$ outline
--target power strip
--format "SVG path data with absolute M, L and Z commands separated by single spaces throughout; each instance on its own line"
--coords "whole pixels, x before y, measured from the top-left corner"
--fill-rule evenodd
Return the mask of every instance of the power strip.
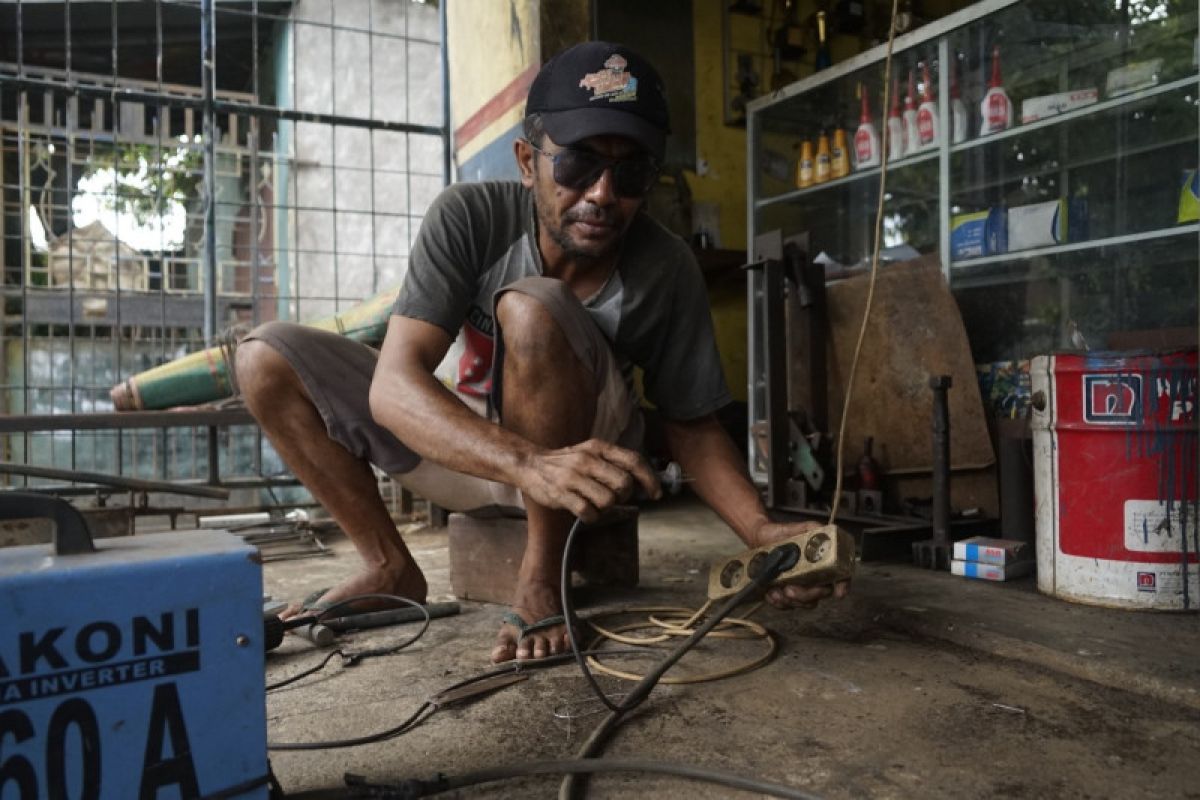
M 796 564 L 773 581 L 771 585 L 826 585 L 851 578 L 854 570 L 856 546 L 853 536 L 835 525 L 826 525 L 765 546 L 748 550 L 738 555 L 712 565 L 709 578 L 708 597 L 715 601 L 734 595 L 755 578 L 766 563 L 770 552 L 782 546 L 795 545 L 801 553 Z

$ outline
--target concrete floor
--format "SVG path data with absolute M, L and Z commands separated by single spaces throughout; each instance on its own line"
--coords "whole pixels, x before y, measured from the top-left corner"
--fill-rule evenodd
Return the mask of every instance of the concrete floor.
M 864 564 L 849 598 L 813 611 L 784 613 L 765 608 L 754 617 L 779 636 L 780 654 L 758 671 L 716 682 L 658 688 L 607 744 L 604 755 L 696 764 L 791 785 L 826 798 L 1200 797 L 1200 616 L 1116 611 L 1072 605 L 1037 594 L 1031 578 L 1013 584 L 987 584 L 899 565 Z M 339 786 L 346 771 L 383 783 L 464 773 L 499 764 L 572 757 L 602 717 L 575 665 L 531 671 L 529 679 L 468 704 L 443 709 L 407 735 L 371 745 L 312 753 L 272 752 L 273 768 L 287 792 Z M 464 602 L 461 615 L 434 621 L 426 635 L 409 649 L 346 669 L 332 662 L 323 673 L 268 695 L 269 739 L 276 743 L 360 736 L 395 726 L 432 693 L 490 666 L 487 659 L 502 607 Z M 640 526 L 642 577 L 640 588 L 591 597 L 588 610 L 633 603 L 697 607 L 703 602 L 709 562 L 741 550 L 737 539 L 701 504 L 677 500 L 643 509 Z M 357 561 L 349 542 L 335 540 L 336 558 L 271 563 L 266 568 L 267 592 L 292 600 L 355 570 Z M 593 778 L 588 797 L 746 797 L 723 787 L 644 774 Z M 421 530 L 406 536 L 430 583 L 431 600 L 451 600 L 445 532 Z M 730 640 L 701 646 L 676 668 L 695 673 L 761 653 L 762 642 Z M 555 797 L 559 778 L 539 777 L 494 783 L 450 797 Z M 268 682 L 315 663 L 323 654 L 294 636 L 268 658 Z M 347 650 L 384 645 L 409 631 L 404 627 L 346 637 Z M 630 684 L 601 676 L 604 688 L 620 692 Z M 627 668 L 644 670 L 651 660 L 640 659 Z

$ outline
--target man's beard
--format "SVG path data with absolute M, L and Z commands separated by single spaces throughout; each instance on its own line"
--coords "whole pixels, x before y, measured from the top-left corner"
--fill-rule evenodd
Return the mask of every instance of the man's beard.
M 560 225 L 554 226 L 547 218 L 547 212 L 539 210 L 539 221 L 551 239 L 560 247 L 564 254 L 574 258 L 585 259 L 599 259 L 609 255 L 617 250 L 621 239 L 621 235 L 612 236 L 606 243 L 583 247 L 569 236 L 568 227 L 573 221 L 600 221 L 606 223 L 611 222 L 608 215 L 602 213 L 596 214 L 581 213 L 572 209 L 564 214 Z

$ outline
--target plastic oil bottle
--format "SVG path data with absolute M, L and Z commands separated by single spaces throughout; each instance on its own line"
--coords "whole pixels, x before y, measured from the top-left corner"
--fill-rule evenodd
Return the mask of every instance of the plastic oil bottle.
M 890 162 L 904 157 L 906 145 L 904 125 L 902 121 L 898 79 L 893 78 L 890 106 L 887 122 L 887 156 Z
M 850 158 L 845 129 L 838 127 L 834 131 L 831 155 L 831 178 L 839 178 L 848 175 L 850 171 Z
M 832 161 L 829 135 L 823 130 L 819 135 L 815 161 L 814 183 L 819 184 L 829 181 L 831 177 Z
M 967 109 L 965 103 L 961 100 L 958 76 L 958 59 L 956 55 L 953 64 L 950 78 L 951 84 L 950 91 L 951 99 L 952 143 L 957 144 L 966 140 L 968 128 Z
M 860 84 L 861 104 L 860 123 L 855 133 L 854 140 L 856 168 L 860 170 L 881 165 L 880 139 L 878 132 L 872 122 L 871 118 L 868 91 L 865 84 Z
M 1013 109 L 1011 101 L 1002 85 L 1000 53 L 999 45 L 994 45 L 992 55 L 992 66 L 988 89 L 981 103 L 981 135 L 986 135 L 1005 130 L 1013 125 Z
M 797 164 L 797 169 L 796 182 L 797 188 L 804 189 L 813 185 L 815 176 L 813 151 L 811 141 L 806 140 L 801 143 L 799 158 Z
M 923 85 L 922 100 L 917 112 L 917 126 L 921 148 L 926 148 L 936 146 L 940 137 L 940 133 L 938 125 L 938 111 L 936 97 L 932 84 L 928 63 L 921 64 Z
M 908 74 L 907 92 L 902 120 L 905 133 L 905 151 L 906 155 L 914 154 L 920 149 L 921 145 L 918 122 L 918 115 L 916 99 L 916 91 L 914 74 L 911 69 Z

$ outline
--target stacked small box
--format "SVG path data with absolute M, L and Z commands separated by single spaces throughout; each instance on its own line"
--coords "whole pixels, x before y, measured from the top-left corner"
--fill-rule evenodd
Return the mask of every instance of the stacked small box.
M 1004 581 L 1032 573 L 1034 566 L 1034 550 L 1032 544 L 1026 542 L 985 537 L 973 537 L 955 543 L 951 570 L 953 574 L 976 579 L 995 581 Z

